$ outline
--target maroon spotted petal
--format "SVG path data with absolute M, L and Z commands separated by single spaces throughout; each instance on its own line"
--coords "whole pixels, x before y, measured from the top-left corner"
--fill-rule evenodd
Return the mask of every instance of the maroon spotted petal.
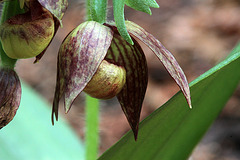
M 44 7 L 50 11 L 59 21 L 61 23 L 62 18 L 67 8 L 68 4 L 68 0 L 38 0 L 39 3 Z
M 113 33 L 111 29 L 99 23 L 92 21 L 88 21 L 83 23 L 73 30 L 66 38 L 62 44 L 59 51 L 58 60 L 58 64 L 57 81 L 53 106 L 52 121 L 53 119 L 53 114 L 55 114 L 57 120 L 58 118 L 58 107 L 60 98 L 63 96 L 64 98 L 65 111 L 68 112 L 72 104 L 76 97 L 80 94 L 87 84 L 91 79 L 100 64 L 106 55 L 112 39 Z
M 142 105 L 144 98 L 147 86 L 148 76 L 147 69 L 147 65 L 145 56 L 139 44 L 132 38 L 134 42 L 134 45 L 131 45 L 125 40 L 117 33 L 115 33 L 110 47 L 106 58 L 112 59 L 118 64 L 126 69 L 126 83 L 123 88 L 121 92 L 117 96 L 119 102 L 120 102 L 122 109 L 125 114 L 130 125 L 134 133 L 135 141 L 137 138 L 139 121 Z
M 169 73 L 173 78 L 177 84 L 178 84 L 184 95 L 187 101 L 190 108 L 192 108 L 191 103 L 190 92 L 188 82 L 184 73 L 174 57 L 173 56 L 154 36 L 147 32 L 142 28 L 136 24 L 132 22 L 128 21 L 126 21 L 126 25 L 128 32 L 136 37 L 148 46 L 154 53 L 159 59 L 165 67 Z
M 7 68 L 0 68 L 0 112 L 0 129 L 8 124 L 14 117 L 17 111 L 20 104 L 21 94 L 21 88 L 20 81 L 18 77 L 18 76 L 14 70 Z

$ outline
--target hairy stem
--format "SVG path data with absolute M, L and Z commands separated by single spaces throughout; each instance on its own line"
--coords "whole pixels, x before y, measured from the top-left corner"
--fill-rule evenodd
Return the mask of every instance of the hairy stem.
M 98 131 L 99 111 L 99 101 L 96 99 L 92 98 L 89 96 L 87 96 L 86 99 L 86 148 L 86 159 L 89 160 L 97 159 L 98 154 L 99 136 Z M 86 0 L 86 19 L 89 21 L 94 21 L 98 22 L 102 24 L 106 22 L 107 8 L 107 0 Z
M 94 21 L 98 22 L 102 24 L 106 22 L 107 5 L 107 0 L 86 0 L 86 8 L 87 14 L 86 12 L 87 20 L 90 21 Z
M 86 159 L 89 160 L 97 159 L 98 153 L 99 133 L 98 135 L 99 107 L 99 100 L 95 99 L 88 96 L 86 98 Z M 86 0 L 86 19 L 89 21 L 94 21 L 98 22 L 102 24 L 106 22 L 107 6 L 107 0 Z
M 99 134 L 98 133 L 98 125 L 99 117 L 98 119 L 99 113 L 99 102 L 98 100 L 87 95 L 86 98 L 86 140 L 86 159 L 88 160 L 92 160 L 97 159 L 98 153 Z

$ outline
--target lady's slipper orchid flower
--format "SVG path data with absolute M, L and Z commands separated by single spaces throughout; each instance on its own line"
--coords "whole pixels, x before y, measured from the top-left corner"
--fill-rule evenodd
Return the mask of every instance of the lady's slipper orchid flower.
M 0 38 L 2 45 L 3 49 L 7 55 L 9 57 L 13 59 L 18 59 L 36 57 L 36 62 L 42 57 L 53 38 L 61 22 L 62 17 L 67 7 L 67 0 L 61 0 L 54 2 L 49 3 L 48 0 L 20 0 L 20 6 L 22 9 L 25 4 L 26 11 L 25 13 L 16 15 L 10 18 L 3 23 L 0 27 Z
M 21 87 L 20 82 L 18 76 L 15 71 L 9 68 L 0 68 L 0 89 L 1 87 L 0 94 L 0 129 L 5 126 L 12 120 L 15 115 L 20 103 L 21 95 Z
M 66 37 L 59 50 L 58 58 L 57 81 L 53 105 L 52 118 L 53 123 L 54 113 L 57 120 L 58 118 L 58 111 L 59 101 L 61 97 L 64 97 L 64 104 L 66 113 L 67 113 L 76 97 L 83 91 L 94 97 L 105 99 L 116 95 L 121 106 L 134 133 L 135 139 L 137 138 L 138 129 L 140 114 L 146 90 L 148 78 L 146 58 L 140 46 L 134 38 L 135 36 L 149 47 L 159 59 L 176 82 L 180 87 L 184 94 L 190 107 L 191 107 L 190 93 L 187 80 L 182 70 L 173 56 L 158 40 L 135 23 L 128 21 L 126 21 L 127 30 L 133 40 L 134 45 L 132 45 L 122 38 L 114 25 L 107 24 L 103 25 L 94 21 L 88 21 L 81 24 L 76 28 Z M 108 64 L 115 65 L 118 70 L 118 77 L 113 73 L 115 69 L 103 69 L 104 67 L 110 65 Z M 102 96 L 106 92 L 107 92 L 106 96 Z M 112 74 L 114 78 L 110 78 Z

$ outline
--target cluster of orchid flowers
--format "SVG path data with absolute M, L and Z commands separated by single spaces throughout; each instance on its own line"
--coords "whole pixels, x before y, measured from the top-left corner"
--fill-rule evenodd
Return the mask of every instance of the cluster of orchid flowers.
M 61 44 L 58 55 L 56 86 L 52 112 L 52 123 L 54 123 L 54 117 L 58 120 L 58 114 L 59 100 L 63 97 L 66 114 L 77 96 L 83 91 L 93 97 L 101 99 L 108 99 L 116 96 L 129 123 L 136 139 L 137 137 L 140 114 L 147 86 L 148 76 L 146 59 L 143 51 L 141 47 L 135 39 L 136 38 L 148 46 L 163 64 L 169 73 L 179 86 L 183 93 L 190 107 L 191 107 L 190 93 L 187 80 L 181 68 L 171 53 L 153 36 L 135 23 L 129 21 L 125 21 L 126 31 L 130 36 L 131 42 L 122 35 L 122 33 L 114 22 L 104 23 L 100 23 L 96 21 L 86 21 L 70 32 Z M 36 57 L 35 62 L 40 60 L 55 34 L 58 28 L 62 24 L 61 20 L 67 8 L 68 3 L 67 0 L 60 0 L 56 1 L 52 0 L 19 0 L 20 7 L 24 9 L 25 13 L 16 15 L 6 20 L 0 27 L 0 38 L 3 50 L 0 70 L 0 129 L 8 124 L 14 117 L 19 106 L 21 97 L 21 87 L 19 79 L 13 67 L 4 60 L 7 56 L 10 59 L 21 59 L 25 58 Z

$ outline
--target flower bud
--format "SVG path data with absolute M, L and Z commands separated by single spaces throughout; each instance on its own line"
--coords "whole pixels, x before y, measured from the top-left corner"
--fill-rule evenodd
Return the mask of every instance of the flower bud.
M 23 14 L 20 14 L 10 18 L 0 26 L 0 38 L 4 50 L 9 57 L 15 59 L 28 58 L 36 56 L 42 52 L 49 44 L 54 34 L 54 20 L 52 14 L 47 10 L 42 7 L 43 6 L 38 5 L 34 11 L 31 10 Z
M 126 70 L 122 67 L 112 63 L 107 62 L 109 61 L 103 60 L 96 72 L 90 81 L 84 89 L 85 92 L 91 96 L 95 98 L 102 99 L 108 99 L 112 98 L 118 94 L 122 89 L 126 81 Z
M 14 70 L 7 68 L 0 68 L 0 112 L 0 129 L 5 126 L 12 120 L 15 115 L 20 103 L 21 95 L 21 87 L 20 82 L 18 76 Z

